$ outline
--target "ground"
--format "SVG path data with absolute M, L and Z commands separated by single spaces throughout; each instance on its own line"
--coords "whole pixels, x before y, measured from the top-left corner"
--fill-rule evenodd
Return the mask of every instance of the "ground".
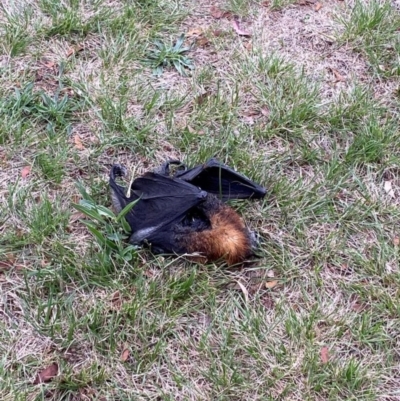
M 400 400 L 400 281 L 399 258 L 400 234 L 400 134 L 398 125 L 400 110 L 400 1 L 280 0 L 259 1 L 121 0 L 3 0 L 0 12 L 0 399 L 9 400 Z M 123 163 L 136 175 L 175 157 L 191 165 L 214 156 L 265 186 L 269 191 L 264 201 L 232 203 L 260 238 L 259 256 L 246 266 L 229 269 L 222 264 L 200 265 L 181 258 L 155 256 L 144 250 L 132 250 L 129 262 L 99 245 L 82 222 L 82 214 L 72 206 L 82 199 L 76 183 L 81 183 L 98 205 L 111 207 L 107 178 L 112 162 Z M 175 69 L 173 64 L 154 74 L 151 53 L 163 60 L 183 32 L 190 50 L 177 56 Z M 167 46 L 165 57 L 156 49 L 156 39 Z M 193 62 L 193 70 L 181 66 L 184 60 Z

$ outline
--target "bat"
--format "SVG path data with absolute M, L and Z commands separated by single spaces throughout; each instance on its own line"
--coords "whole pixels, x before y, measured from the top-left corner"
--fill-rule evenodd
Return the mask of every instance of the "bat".
M 266 189 L 255 183 L 243 175 L 225 165 L 214 158 L 211 158 L 205 163 L 192 168 L 188 170 L 181 162 L 176 160 L 170 161 L 164 164 L 161 170 L 165 175 L 169 175 L 169 165 L 174 164 L 184 168 L 177 170 L 174 176 L 201 188 L 202 189 L 217 196 L 225 202 L 231 199 L 258 199 L 263 198 L 266 194 Z
M 177 164 L 176 160 L 169 162 L 156 172 L 148 172 L 134 180 L 127 195 L 124 188 L 116 182 L 117 178 L 126 175 L 126 171 L 122 166 L 114 165 L 111 170 L 109 183 L 111 188 L 113 205 L 117 213 L 132 201 L 139 200 L 126 217 L 133 232 L 128 242 L 137 245 L 150 245 L 153 253 L 198 254 L 203 262 L 223 259 L 230 265 L 242 262 L 252 254 L 252 235 L 237 212 L 216 196 L 217 185 L 215 181 L 217 172 L 219 177 L 223 174 L 223 183 L 220 192 L 223 200 L 248 197 L 262 197 L 263 188 L 225 166 L 213 160 L 208 170 L 206 175 L 199 166 L 183 172 L 190 173 L 182 179 L 178 172 L 173 176 L 169 176 L 169 164 Z M 202 186 L 195 185 L 197 176 L 201 176 Z M 208 181 L 207 174 L 211 177 Z

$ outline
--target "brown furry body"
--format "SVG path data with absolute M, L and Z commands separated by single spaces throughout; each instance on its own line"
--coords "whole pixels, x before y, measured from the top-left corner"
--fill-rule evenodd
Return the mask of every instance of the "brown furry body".
M 215 261 L 223 258 L 229 266 L 242 262 L 251 255 L 252 251 L 250 233 L 242 219 L 235 210 L 219 201 L 216 197 L 209 195 L 206 201 L 199 207 L 209 221 L 210 226 L 205 229 L 199 230 L 195 227 L 185 227 L 181 233 L 177 235 L 176 240 L 182 244 L 188 253 L 200 253 L 206 261 Z

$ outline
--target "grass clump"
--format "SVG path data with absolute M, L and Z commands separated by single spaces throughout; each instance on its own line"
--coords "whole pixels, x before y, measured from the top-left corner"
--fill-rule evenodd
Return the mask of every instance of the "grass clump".
M 186 54 L 192 48 L 189 46 L 183 46 L 185 36 L 182 34 L 173 45 L 168 45 L 159 40 L 154 41 L 154 48 L 149 50 L 147 54 L 147 58 L 143 61 L 153 69 L 153 74 L 157 76 L 161 75 L 165 67 L 173 67 L 182 75 L 186 75 L 185 69 L 193 69 L 194 67 L 191 59 L 188 58 Z

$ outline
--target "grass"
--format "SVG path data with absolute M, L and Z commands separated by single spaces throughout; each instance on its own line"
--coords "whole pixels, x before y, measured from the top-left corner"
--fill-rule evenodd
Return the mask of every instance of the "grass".
M 278 400 L 398 400 L 400 318 L 399 223 L 399 160 L 398 11 L 387 1 L 324 2 L 317 12 L 314 4 L 278 0 L 252 3 L 236 0 L 216 5 L 228 15 L 215 19 L 206 3 L 162 1 L 72 1 L 38 0 L 25 3 L 5 2 L 0 8 L 0 368 L 0 399 L 5 400 Z M 190 263 L 184 257 L 170 258 L 125 246 L 120 219 L 111 213 L 107 177 L 111 163 L 120 162 L 137 175 L 173 157 L 192 165 L 214 156 L 266 186 L 270 192 L 263 202 L 232 202 L 260 237 L 259 257 L 250 266 L 240 269 Z M 156 77 L 144 62 L 157 39 L 167 47 L 184 33 L 188 39 L 179 46 L 194 45 L 187 54 L 195 67 L 183 76 L 172 65 Z M 56 362 L 59 375 L 45 384 L 33 385 L 37 373 Z M 232 28 L 231 13 L 239 16 L 240 27 L 252 33 L 251 38 L 238 36 Z M 98 222 L 89 227 L 81 222 L 83 212 L 94 213 Z M 195 28 L 202 40 L 188 38 Z

